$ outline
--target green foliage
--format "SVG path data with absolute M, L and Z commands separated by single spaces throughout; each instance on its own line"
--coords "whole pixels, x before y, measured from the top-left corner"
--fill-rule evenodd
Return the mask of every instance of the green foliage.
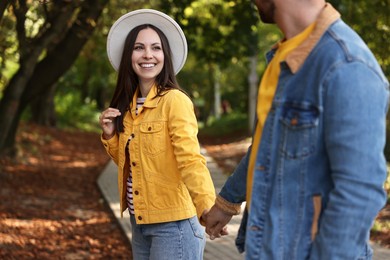
M 12 76 L 18 69 L 19 68 L 19 64 L 15 61 L 11 60 L 6 60 L 2 70 L 2 72 L 0 75 L 0 99 L 1 97 L 6 85 L 8 84 L 9 80 Z
M 18 60 L 19 56 L 17 52 L 18 48 L 17 44 L 15 44 L 16 40 L 16 32 L 13 27 L 15 22 L 15 18 L 6 10 L 4 16 L 0 22 L 0 83 L 0 92 L 2 92 L 5 88 L 13 74 L 17 71 L 18 67 Z M 3 95 L 0 93 L 0 97 Z
M 205 116 L 211 114 L 215 76 L 212 71 L 217 65 L 220 71 L 221 100 L 228 100 L 236 114 L 246 114 L 248 107 L 248 80 L 249 68 L 248 57 L 258 52 L 259 60 L 257 70 L 260 76 L 265 68 L 264 54 L 282 35 L 275 25 L 267 25 L 260 23 L 256 9 L 251 1 L 243 0 L 232 1 L 216 0 L 136 0 L 132 1 L 112 0 L 105 8 L 94 32 L 73 66 L 61 79 L 57 84 L 56 104 L 58 113 L 57 117 L 62 125 L 74 125 L 75 121 L 88 122 L 91 115 L 105 108 L 110 101 L 116 82 L 116 73 L 109 64 L 106 53 L 106 37 L 111 26 L 118 17 L 132 10 L 140 8 L 152 8 L 161 10 L 174 17 L 183 28 L 189 44 L 189 56 L 186 64 L 178 76 L 180 84 L 192 97 L 196 105 Z M 374 0 L 370 1 L 360 0 L 331 0 L 330 2 L 341 12 L 343 19 L 355 29 L 366 41 L 377 57 L 385 71 L 385 75 L 390 75 L 390 66 L 389 45 L 384 43 L 390 42 L 389 15 L 389 0 Z M 5 14 L 0 24 L 0 92 L 2 92 L 18 66 L 18 45 L 14 25 L 15 19 L 10 8 Z M 40 18 L 45 6 L 32 1 L 26 19 L 27 37 L 35 37 L 42 22 Z M 79 115 L 80 119 L 70 119 Z M 92 120 L 91 125 L 96 123 Z
M 247 100 L 248 92 L 248 78 L 249 70 L 247 62 L 247 59 L 238 60 L 234 59 L 230 65 L 223 72 L 220 78 L 221 90 L 221 101 L 228 101 L 233 111 L 239 113 L 246 113 L 248 110 L 248 98 Z
M 387 203 L 390 204 L 390 176 L 389 167 L 388 165 L 387 177 L 385 182 L 384 187 L 387 192 L 388 197 L 387 199 Z
M 212 84 L 213 80 L 208 68 L 209 64 L 205 64 L 199 61 L 194 55 L 190 53 L 185 66 L 178 76 L 179 83 L 186 92 L 190 94 L 195 104 L 200 110 L 199 112 L 203 113 L 201 120 L 203 121 L 205 114 L 208 114 L 207 109 L 205 109 L 206 103 L 212 104 L 213 100 Z M 247 58 L 239 59 L 233 58 L 230 64 L 222 72 L 219 79 L 221 87 L 221 100 L 227 100 L 235 112 L 242 113 L 246 113 L 248 109 L 248 104 L 247 100 L 248 94 L 248 83 L 247 79 L 249 71 Z
M 58 117 L 58 123 L 59 127 L 64 128 L 74 128 L 81 129 L 87 131 L 91 131 L 100 132 L 100 128 L 98 124 L 98 117 L 100 113 L 96 107 L 96 102 L 92 102 L 88 99 L 82 100 L 79 92 L 70 92 L 66 93 L 62 93 L 61 95 L 57 95 L 55 99 L 56 108 L 56 112 Z
M 206 126 L 202 127 L 199 132 L 199 136 L 206 136 L 210 137 L 225 136 L 240 132 L 244 133 L 248 133 L 248 117 L 246 113 L 236 113 L 232 112 L 225 115 L 222 115 L 220 119 L 217 119 L 211 116 L 208 121 Z
M 175 17 L 182 26 L 188 40 L 190 51 L 194 52 L 198 59 L 207 63 L 216 63 L 222 68 L 228 64 L 232 57 L 236 57 L 241 55 L 246 56 L 250 53 L 248 46 L 252 46 L 255 41 L 255 35 L 252 30 L 252 25 L 256 24 L 258 20 L 256 13 L 250 2 L 245 0 L 233 1 L 215 0 L 211 1 L 207 0 L 190 1 L 186 1 L 187 5 L 183 5 L 183 2 L 162 0 L 161 3 L 161 9 Z
M 373 228 L 372 226 L 372 231 L 377 232 L 389 232 L 390 230 L 390 221 L 380 221 L 377 219 L 374 223 Z

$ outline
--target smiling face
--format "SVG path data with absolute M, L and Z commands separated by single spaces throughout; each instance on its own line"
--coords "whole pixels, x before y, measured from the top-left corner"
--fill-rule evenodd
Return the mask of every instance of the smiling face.
M 164 54 L 162 46 L 161 40 L 157 32 L 150 28 L 146 28 L 139 32 L 135 42 L 132 54 L 132 67 L 134 71 L 137 75 L 139 79 L 140 85 L 151 85 L 155 80 L 162 70 L 164 65 Z

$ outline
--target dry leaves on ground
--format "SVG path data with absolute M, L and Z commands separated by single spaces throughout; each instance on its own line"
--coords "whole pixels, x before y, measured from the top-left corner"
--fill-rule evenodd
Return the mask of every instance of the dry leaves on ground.
M 99 134 L 66 131 L 50 128 L 45 128 L 32 125 L 24 125 L 18 135 L 18 155 L 16 159 L 0 159 L 0 255 L 0 259 L 131 259 L 131 247 L 104 200 L 95 182 L 109 159 L 101 145 Z

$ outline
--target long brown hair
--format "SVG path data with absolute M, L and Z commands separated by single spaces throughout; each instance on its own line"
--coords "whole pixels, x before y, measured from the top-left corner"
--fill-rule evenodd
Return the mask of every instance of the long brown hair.
M 174 71 L 172 59 L 172 55 L 168 40 L 163 32 L 155 26 L 149 24 L 145 24 L 136 27 L 130 31 L 126 38 L 119 68 L 116 86 L 110 105 L 110 107 L 116 108 L 121 112 L 120 116 L 116 118 L 116 129 L 119 133 L 124 131 L 123 119 L 126 112 L 130 107 L 130 105 L 138 87 L 139 83 L 138 77 L 133 69 L 131 59 L 136 39 L 140 31 L 147 28 L 151 28 L 158 34 L 161 41 L 163 53 L 164 53 L 164 63 L 162 71 L 156 76 L 157 94 L 155 97 L 163 95 L 168 89 L 178 89 L 183 91 L 178 84 Z

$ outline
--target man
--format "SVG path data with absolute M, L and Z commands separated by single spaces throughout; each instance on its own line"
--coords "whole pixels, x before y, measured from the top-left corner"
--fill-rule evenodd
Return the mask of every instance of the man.
M 386 163 L 383 153 L 385 141 L 386 115 L 388 104 L 388 83 L 373 55 L 359 36 L 340 19 L 340 14 L 329 4 L 322 0 L 254 0 L 263 23 L 275 23 L 284 34 L 284 38 L 267 54 L 268 66 L 260 84 L 257 108 L 257 122 L 251 147 L 234 172 L 226 182 L 218 196 L 215 204 L 204 217 L 207 221 L 206 230 L 211 239 L 226 234 L 225 226 L 234 214 L 239 214 L 241 203 L 245 201 L 248 212 L 247 219 L 243 218 L 245 238 L 246 259 L 371 259 L 372 251 L 368 244 L 370 228 L 374 219 L 386 200 L 383 184 L 386 177 Z

